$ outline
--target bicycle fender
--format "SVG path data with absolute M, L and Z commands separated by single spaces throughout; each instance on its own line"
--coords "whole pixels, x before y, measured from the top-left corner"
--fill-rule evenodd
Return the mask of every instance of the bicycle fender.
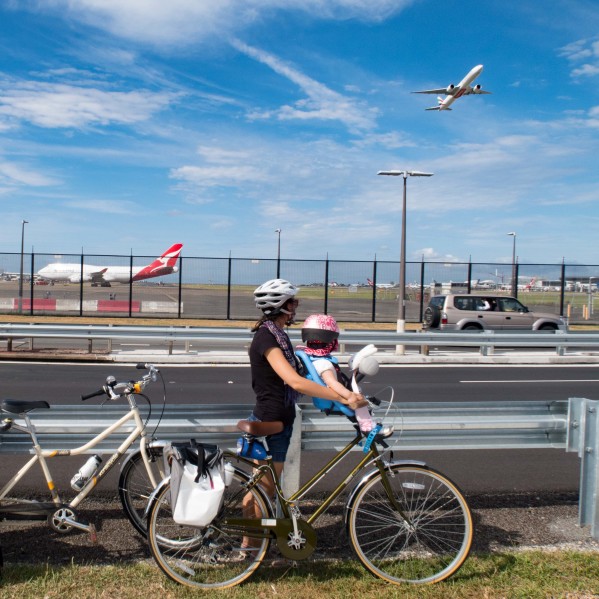
M 169 475 L 159 483 L 157 487 L 153 490 L 148 500 L 144 513 L 144 519 L 148 520 L 147 519 L 149 514 L 152 507 L 156 501 L 156 497 L 161 490 L 167 485 L 170 484 L 170 475 Z
M 350 494 L 346 503 L 344 514 L 344 525 L 347 531 L 348 530 L 349 522 L 349 515 L 353 509 L 355 498 L 361 488 L 371 480 L 375 476 L 379 474 L 378 468 L 374 468 L 364 475 L 360 481 L 355 485 Z M 408 465 L 409 466 L 416 466 L 427 467 L 427 463 L 415 460 L 393 460 L 389 462 L 385 462 L 385 467 L 393 469 L 395 467 Z

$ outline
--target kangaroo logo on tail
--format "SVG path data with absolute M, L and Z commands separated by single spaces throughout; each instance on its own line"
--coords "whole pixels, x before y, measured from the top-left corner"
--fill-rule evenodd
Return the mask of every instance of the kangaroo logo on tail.
M 178 271 L 176 264 L 183 246 L 180 242 L 173 245 L 167 250 L 162 255 L 140 271 L 133 277 L 133 281 L 144 280 L 150 278 L 171 274 Z

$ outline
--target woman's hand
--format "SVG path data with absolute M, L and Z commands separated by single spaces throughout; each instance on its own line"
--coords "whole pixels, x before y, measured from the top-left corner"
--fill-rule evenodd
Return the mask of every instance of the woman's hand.
M 362 394 L 360 393 L 351 392 L 349 397 L 347 399 L 348 404 L 350 408 L 354 410 L 358 408 L 367 406 L 369 404 L 365 400 Z

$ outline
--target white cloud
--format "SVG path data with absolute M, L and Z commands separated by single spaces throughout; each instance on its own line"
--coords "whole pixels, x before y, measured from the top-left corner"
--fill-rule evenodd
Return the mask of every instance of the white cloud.
M 138 212 L 139 208 L 135 203 L 126 201 L 106 200 L 90 199 L 88 200 L 77 200 L 67 201 L 62 204 L 66 207 L 79 210 L 83 210 L 101 213 L 110 214 L 130 215 Z
M 426 261 L 445 262 L 452 263 L 465 261 L 461 258 L 456 257 L 450 254 L 442 254 L 438 252 L 432 247 L 427 247 L 413 252 L 413 259 L 422 259 Z
M 599 74 L 599 66 L 597 65 L 585 64 L 580 67 L 575 69 L 571 72 L 571 76 L 575 77 L 588 76 L 594 76 Z
M 237 163 L 248 160 L 251 155 L 247 152 L 236 150 L 232 150 L 215 146 L 199 146 L 197 152 L 205 161 L 210 163 L 225 164 Z
M 0 182 L 12 185 L 23 185 L 37 187 L 56 185 L 58 181 L 28 167 L 9 162 L 0 162 Z
M 571 43 L 559 49 L 558 54 L 573 63 L 582 63 L 571 71 L 570 75 L 575 78 L 582 77 L 592 77 L 599 74 L 599 41 L 595 40 L 582 39 Z
M 233 40 L 232 44 L 236 49 L 270 68 L 275 72 L 297 85 L 308 97 L 297 101 L 294 106 L 283 106 L 277 110 L 271 111 L 256 111 L 249 116 L 254 119 L 275 117 L 281 120 L 307 120 L 311 119 L 320 120 L 336 120 L 342 122 L 351 130 L 364 130 L 371 129 L 374 125 L 375 111 L 349 97 L 343 95 L 304 74 L 275 56 L 259 49 L 250 46 L 238 40 Z
M 249 165 L 241 166 L 185 166 L 171 170 L 170 177 L 192 185 L 198 187 L 204 187 L 225 186 L 237 184 L 242 185 L 248 182 L 256 182 L 265 180 L 265 174 L 259 169 Z
M 0 89 L 0 117 L 20 121 L 27 121 L 40 127 L 49 128 L 83 128 L 95 125 L 124 124 L 129 125 L 149 119 L 152 115 L 168 106 L 178 96 L 168 93 L 155 93 L 145 90 L 125 92 L 104 90 L 63 84 L 30 81 L 5 82 Z
M 66 0 L 30 0 L 21 3 L 37 11 L 56 11 L 123 38 L 159 45 L 185 45 L 189 43 L 200 43 L 234 34 L 241 31 L 276 11 L 301 12 L 315 19 L 340 20 L 355 18 L 371 21 L 380 21 L 412 4 L 416 0 L 219 0 L 215 2 L 196 0 Z

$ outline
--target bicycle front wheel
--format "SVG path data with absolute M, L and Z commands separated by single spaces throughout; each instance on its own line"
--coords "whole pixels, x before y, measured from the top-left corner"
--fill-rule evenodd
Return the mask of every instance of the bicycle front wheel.
M 146 523 L 144 516 L 150 495 L 154 491 L 154 486 L 151 482 L 142 457 L 141 450 L 133 452 L 123 467 L 119 479 L 119 496 L 126 516 L 137 531 L 145 537 L 147 532 Z M 150 459 L 150 466 L 155 480 L 158 484 L 165 476 L 163 462 L 163 451 L 161 447 L 146 448 Z
M 244 531 L 234 532 L 222 525 L 224 520 L 236 518 L 272 518 L 272 507 L 260 488 L 247 489 L 248 475 L 235 468 L 231 482 L 225 489 L 222 509 L 212 523 L 203 529 L 174 523 L 170 502 L 170 484 L 165 485 L 155 497 L 148 516 L 148 539 L 151 553 L 160 569 L 173 581 L 193 588 L 210 589 L 225 589 L 241 583 L 253 573 L 263 560 L 270 543 L 270 538 L 244 537 Z M 254 531 L 264 535 L 267 531 Z
M 405 465 L 399 464 L 387 469 L 384 477 L 379 473 L 368 480 L 357 491 L 349 508 L 349 532 L 352 545 L 358 557 L 367 569 L 375 575 L 391 583 L 436 583 L 449 577 L 459 569 L 469 554 L 473 535 L 472 517 L 466 501 L 457 486 L 443 475 L 425 466 Z

